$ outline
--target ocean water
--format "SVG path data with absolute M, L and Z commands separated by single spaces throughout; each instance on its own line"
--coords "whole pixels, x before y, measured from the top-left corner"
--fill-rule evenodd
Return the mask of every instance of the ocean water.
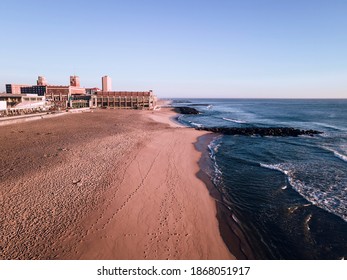
M 201 111 L 200 115 L 180 115 L 178 119 L 184 124 L 193 127 L 248 127 L 287 126 L 303 129 L 314 129 L 324 132 L 320 135 L 292 137 L 273 137 L 216 135 L 208 147 L 212 165 L 205 171 L 211 178 L 215 186 L 222 194 L 230 213 L 239 224 L 257 259 L 343 259 L 347 257 L 347 100 L 273 100 L 225 99 L 191 99 L 181 100 L 175 99 L 172 106 L 189 106 Z

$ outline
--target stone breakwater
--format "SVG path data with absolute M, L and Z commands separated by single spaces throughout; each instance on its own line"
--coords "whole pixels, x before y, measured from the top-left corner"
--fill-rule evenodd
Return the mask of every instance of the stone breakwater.
M 182 114 L 199 114 L 200 112 L 194 108 L 188 107 L 174 107 L 174 111 L 177 113 Z
M 315 136 L 313 135 L 322 134 L 322 132 L 314 130 L 302 130 L 290 127 L 248 127 L 244 128 L 230 127 L 200 127 L 196 130 L 202 130 L 229 135 L 255 136 L 278 136 L 282 137 L 291 136 L 296 137 L 302 135 Z
M 202 130 L 207 131 L 229 135 L 256 136 L 274 136 L 285 137 L 289 136 L 296 137 L 301 135 L 305 135 L 312 136 L 324 133 L 319 131 L 313 130 L 302 130 L 291 127 L 199 127 L 195 130 Z M 174 107 L 175 112 L 182 114 L 200 114 L 200 112 L 194 108 L 188 107 Z

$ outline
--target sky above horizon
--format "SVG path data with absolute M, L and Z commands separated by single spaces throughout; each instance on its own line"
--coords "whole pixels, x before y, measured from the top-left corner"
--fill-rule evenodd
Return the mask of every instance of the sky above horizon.
M 209 0 L 171 0 L 84 1 L 0 0 L 0 27 L 2 38 L 0 49 L 0 92 L 5 91 L 5 83 L 35 84 L 38 75 L 45 76 L 49 84 L 68 85 L 70 75 L 79 75 L 83 87 L 101 87 L 101 76 L 108 75 L 112 77 L 112 90 L 142 91 L 152 89 L 159 97 L 266 98 L 347 98 L 347 1 L 343 0 Z

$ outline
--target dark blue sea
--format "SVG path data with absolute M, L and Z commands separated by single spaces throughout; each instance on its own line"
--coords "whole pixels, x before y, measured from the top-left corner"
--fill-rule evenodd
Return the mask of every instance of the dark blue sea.
M 223 197 L 223 202 L 227 207 L 233 220 L 238 223 L 245 236 L 245 240 L 251 248 L 256 259 L 343 259 L 347 257 L 347 100 L 277 100 L 259 99 L 255 100 L 245 99 L 175 99 L 172 106 L 192 106 L 201 112 L 197 115 L 180 115 L 178 119 L 183 124 L 193 127 L 292 127 L 300 129 L 312 129 L 322 131 L 322 134 L 313 136 L 284 137 L 236 136 L 216 134 L 208 146 L 212 165 L 206 171 Z

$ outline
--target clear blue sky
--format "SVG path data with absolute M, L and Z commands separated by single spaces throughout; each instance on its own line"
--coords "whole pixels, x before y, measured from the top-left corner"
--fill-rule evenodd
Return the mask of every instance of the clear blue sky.
M 44 75 L 50 84 L 68 84 L 69 76 L 73 74 L 80 76 L 82 86 L 91 87 L 96 86 L 101 87 L 101 75 L 111 75 L 114 90 L 144 90 L 153 89 L 159 97 L 304 97 L 324 97 L 347 98 L 347 0 L 170 0 L 78 1 L 0 0 L 0 92 L 5 90 L 4 83 L 17 83 L 34 84 L 38 75 Z

